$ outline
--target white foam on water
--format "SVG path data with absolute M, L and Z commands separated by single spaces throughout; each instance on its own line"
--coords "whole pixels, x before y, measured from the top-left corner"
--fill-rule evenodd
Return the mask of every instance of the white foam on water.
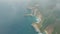
M 38 34 L 43 34 L 39 32 Z
M 40 23 L 41 19 L 39 18 L 35 19 L 38 21 L 35 23 Z

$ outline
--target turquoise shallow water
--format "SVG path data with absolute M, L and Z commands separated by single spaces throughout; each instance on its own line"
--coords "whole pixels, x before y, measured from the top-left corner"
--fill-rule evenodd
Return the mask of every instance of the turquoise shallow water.
M 16 18 L 19 16 L 16 17 L 15 24 L 14 23 L 11 29 L 13 30 L 11 32 L 15 34 L 38 34 L 32 26 L 32 24 L 31 26 L 32 22 L 35 22 L 35 18 L 32 16 L 24 16 L 24 14 L 23 12 L 21 17 L 23 18 L 18 19 L 20 18 Z
M 36 21 L 36 20 L 35 16 L 23 16 L 21 24 L 21 31 L 20 29 L 21 34 L 38 34 L 32 26 L 31 24 Z M 23 13 L 23 15 L 24 15 L 24 14 Z
M 31 25 L 33 21 L 34 20 L 36 19 L 30 16 L 26 17 L 25 18 L 24 13 L 28 11 L 25 11 L 26 5 L 26 3 L 18 4 L 9 5 L 11 4 L 8 5 L 8 3 L 1 3 L 0 6 L 1 7 L 0 10 L 0 34 L 37 34 L 37 33 Z M 13 5 L 16 9 L 16 13 L 15 14 L 15 9 L 11 7 L 13 7 Z

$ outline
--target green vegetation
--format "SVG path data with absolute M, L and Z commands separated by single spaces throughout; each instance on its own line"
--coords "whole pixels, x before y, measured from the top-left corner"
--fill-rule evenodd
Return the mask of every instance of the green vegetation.
M 42 25 L 41 23 L 42 27 L 40 27 L 41 32 L 45 32 L 43 31 L 47 28 L 46 27 L 52 24 L 54 26 L 54 30 L 52 34 L 56 34 L 56 32 L 59 34 L 60 34 L 60 8 L 59 10 L 60 6 L 59 8 L 57 6 L 59 5 L 56 6 L 57 3 L 55 3 L 59 1 L 57 0 L 51 0 L 47 1 L 41 0 L 38 2 L 37 2 L 34 0 L 36 2 L 31 2 L 33 7 L 35 4 L 39 4 L 40 6 L 36 8 L 38 8 L 38 12 L 39 10 L 42 15 Z M 60 4 L 60 3 L 59 2 L 59 4 Z
M 43 32 L 47 26 L 52 24 L 54 26 L 54 30 L 52 34 L 56 34 L 56 32 L 59 34 L 60 34 L 60 10 L 55 10 L 52 12 L 50 13 L 52 14 L 48 13 L 50 15 L 44 16 L 43 15 L 44 18 L 42 19 L 44 19 L 41 25 L 43 26 L 39 29 Z

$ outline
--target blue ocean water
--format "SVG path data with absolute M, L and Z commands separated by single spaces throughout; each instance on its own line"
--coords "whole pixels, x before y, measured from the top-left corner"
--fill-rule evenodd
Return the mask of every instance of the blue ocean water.
M 11 5 L 7 3 L 0 3 L 0 8 L 1 6 L 0 11 L 0 34 L 37 34 L 37 33 L 33 27 L 31 25 L 33 21 L 32 17 L 31 16 L 27 17 L 24 16 L 24 13 L 28 11 L 25 11 L 26 6 L 27 4 L 25 2 L 21 4 L 13 4 Z M 16 12 L 14 8 L 11 7 L 15 7 L 16 8 Z

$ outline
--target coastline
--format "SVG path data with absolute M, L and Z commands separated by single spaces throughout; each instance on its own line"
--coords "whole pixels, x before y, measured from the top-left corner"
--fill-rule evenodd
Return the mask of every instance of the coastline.
M 35 18 L 36 22 L 32 22 L 32 24 L 31 24 L 37 33 L 38 31 L 38 34 L 42 34 L 40 31 L 40 27 L 41 17 L 42 17 L 40 13 L 41 12 L 37 10 L 39 9 L 35 7 L 39 7 L 37 6 L 33 7 L 30 7 L 26 8 L 32 10 L 30 12 L 32 13 L 24 15 L 27 16 L 33 16 L 37 18 Z M 29 11 L 29 10 L 28 9 L 28 11 Z
M 36 18 L 37 22 L 33 23 L 32 24 L 32 25 L 36 32 L 38 32 L 38 34 L 42 34 L 40 31 L 40 29 L 41 25 L 40 27 L 41 18 L 37 16 L 37 20 Z

